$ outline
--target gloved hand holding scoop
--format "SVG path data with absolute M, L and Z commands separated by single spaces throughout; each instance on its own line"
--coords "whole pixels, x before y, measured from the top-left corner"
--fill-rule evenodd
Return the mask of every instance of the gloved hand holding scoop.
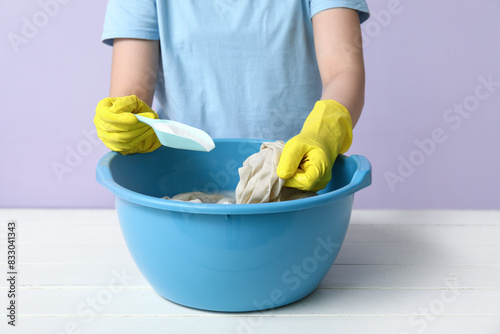
M 121 97 L 111 97 L 101 100 L 97 106 L 94 121 L 98 136 L 108 148 L 124 155 L 128 154 L 152 152 L 162 145 L 182 149 L 203 151 L 207 152 L 213 149 L 215 145 L 211 137 L 203 131 L 181 123 L 167 120 L 159 120 L 157 113 L 135 95 Z
M 174 121 L 170 120 L 154 119 L 138 115 L 136 115 L 137 119 L 142 122 L 151 126 L 162 145 L 174 148 L 189 150 L 204 151 L 208 152 L 215 148 L 215 145 L 211 137 L 205 131 Z

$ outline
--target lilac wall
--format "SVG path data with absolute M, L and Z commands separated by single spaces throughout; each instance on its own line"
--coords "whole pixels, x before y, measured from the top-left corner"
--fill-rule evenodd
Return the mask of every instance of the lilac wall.
M 355 141 L 349 153 L 366 155 L 373 164 L 373 185 L 357 195 L 355 208 L 424 208 L 499 209 L 500 123 L 500 63 L 499 22 L 500 2 L 495 0 L 468 0 L 414 1 L 368 0 L 373 17 L 363 25 L 367 78 L 367 95 L 364 113 L 355 130 Z M 96 138 L 92 121 L 95 104 L 108 93 L 111 49 L 99 43 L 105 7 L 105 1 L 47 0 L 26 0 L 5 3 L 0 13 L 1 31 L 0 47 L 2 114 L 0 152 L 0 207 L 113 207 L 112 196 L 95 182 L 95 164 L 107 150 Z

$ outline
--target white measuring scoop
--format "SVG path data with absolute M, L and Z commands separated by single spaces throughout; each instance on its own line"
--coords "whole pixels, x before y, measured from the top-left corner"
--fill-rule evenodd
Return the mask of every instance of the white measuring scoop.
M 174 148 L 180 149 L 202 151 L 208 152 L 215 148 L 214 142 L 208 134 L 202 130 L 174 121 L 170 120 L 154 119 L 138 115 L 135 115 L 138 120 L 152 127 L 159 140 L 162 145 Z

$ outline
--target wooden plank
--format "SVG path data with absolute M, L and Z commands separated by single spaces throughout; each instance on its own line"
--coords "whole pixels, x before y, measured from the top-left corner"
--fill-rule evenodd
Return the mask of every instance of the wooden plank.
M 316 290 L 310 296 L 290 305 L 264 312 L 269 315 L 292 316 L 321 315 L 368 316 L 377 316 L 400 315 L 408 316 L 421 314 L 446 316 L 461 315 L 479 315 L 500 316 L 500 290 L 480 290 L 457 288 L 450 284 L 450 289 L 327 289 L 321 288 Z M 206 315 L 212 313 L 180 306 L 166 300 L 149 288 L 132 288 L 115 282 L 106 288 L 19 288 L 18 294 L 21 313 L 25 315 L 88 315 L 94 313 L 105 315 L 145 315 L 149 316 L 166 315 Z M 0 289 L 1 294 L 6 296 L 5 289 Z M 264 300 L 256 300 L 256 303 L 263 304 Z
M 383 210 L 353 210 L 351 218 L 351 224 L 366 224 L 371 225 L 375 224 L 406 225 L 449 225 L 453 226 L 462 225 L 482 226 L 489 225 L 497 226 L 500 225 L 500 210 Z M 115 225 L 118 220 L 115 209 L 48 209 L 0 208 L 0 222 L 10 219 L 15 219 L 19 221 L 23 221 L 30 225 L 38 225 L 42 224 L 46 226 L 57 225 L 61 222 L 69 223 L 74 222 L 79 224 L 92 225 Z
M 458 226 L 463 225 L 481 226 L 490 225 L 496 226 L 500 225 L 500 210 L 353 210 L 351 218 L 351 224 L 366 224 L 370 225 L 374 224 L 379 225 L 387 224 L 394 225 L 431 225 L 435 226 L 440 225 Z
M 69 263 L 67 264 L 26 264 L 21 266 L 18 275 L 18 285 L 42 288 L 47 287 L 61 287 L 65 286 L 72 287 L 106 287 L 110 281 L 117 277 L 126 277 L 128 287 L 129 286 L 149 288 L 149 285 L 133 263 L 127 264 L 75 264 Z M 0 287 L 6 286 L 7 282 L 1 279 Z
M 478 244 L 470 247 L 459 243 L 428 244 L 378 243 L 344 243 L 335 264 L 395 265 L 400 264 L 425 265 L 489 265 L 496 266 L 500 265 L 500 245 L 490 244 Z M 19 251 L 19 265 L 30 264 L 52 264 L 56 263 L 69 264 L 129 264 L 134 263 L 125 245 L 117 244 L 77 244 L 25 244 Z M 0 265 L 5 265 L 5 258 L 1 260 Z
M 385 317 L 371 316 L 311 316 L 306 317 L 266 316 L 257 312 L 249 315 L 236 314 L 232 315 L 191 316 L 183 317 L 166 315 L 157 317 L 145 316 L 97 316 L 93 318 L 69 316 L 44 316 L 40 317 L 22 316 L 18 319 L 18 328 L 8 328 L 4 323 L 0 323 L 0 332 L 7 334 L 24 334 L 41 333 L 39 329 L 43 328 L 43 334 L 67 334 L 71 333 L 86 334 L 105 334 L 114 333 L 127 334 L 150 333 L 184 334 L 189 333 L 222 334 L 300 334 L 306 333 L 323 334 L 339 333 L 358 334 L 385 334 L 389 333 L 402 334 L 415 334 L 419 333 L 432 334 L 452 333 L 457 334 L 499 334 L 500 318 L 493 316 L 455 316 L 451 317 L 443 316 L 424 317 L 418 316 L 389 316 Z
M 30 226 L 58 226 L 70 224 L 95 226 L 118 225 L 118 218 L 115 210 L 111 209 L 38 209 L 16 208 L 8 209 L 4 208 L 0 210 L 0 224 L 7 220 L 12 219 L 16 220 L 21 223 Z
M 90 243 L 124 243 L 116 215 L 113 210 L 20 210 L 18 215 L 15 211 L 11 216 L 18 216 L 18 240 L 20 244 L 27 243 L 73 243 L 77 242 Z M 425 243 L 440 242 L 489 243 L 500 244 L 496 241 L 500 238 L 500 213 L 498 217 L 498 224 L 481 225 L 481 219 L 475 219 L 476 224 L 466 225 L 441 225 L 437 226 L 402 224 L 394 225 L 394 214 L 390 212 L 376 212 L 373 218 L 368 212 L 358 212 L 354 213 L 345 242 L 412 242 Z M 5 239 L 6 231 L 3 227 L 8 220 L 5 212 L 10 210 L 2 209 L 0 212 L 5 219 L 0 220 L 0 240 Z M 383 224 L 379 216 L 385 216 L 391 224 Z M 367 219 L 371 220 L 372 224 L 358 223 Z M 427 212 L 427 216 L 432 217 L 431 213 Z M 438 216 L 443 213 L 435 212 Z M 417 216 L 423 216 L 420 212 Z M 467 211 L 464 215 L 470 214 Z M 482 211 L 477 215 L 481 216 Z
M 18 265 L 21 269 L 24 264 L 53 264 L 57 263 L 68 264 L 107 264 L 111 263 L 118 264 L 132 264 L 133 261 L 125 245 L 117 244 L 98 244 L 96 245 L 76 243 L 74 244 L 25 244 L 19 247 L 19 261 Z M 5 265 L 6 261 L 1 261 L 0 265 Z
M 61 209 L 61 215 L 54 214 L 57 210 L 50 210 L 46 212 L 35 210 L 39 214 L 34 216 L 41 221 L 18 219 L 19 233 L 19 243 L 73 243 L 77 242 L 92 243 L 103 243 L 116 242 L 123 243 L 120 227 L 116 217 L 108 220 L 109 216 L 114 216 L 110 210 L 75 210 L 78 214 L 71 214 Z M 402 224 L 361 224 L 351 223 L 346 238 L 346 242 L 405 242 L 428 243 L 436 242 L 493 243 L 498 244 L 497 240 L 500 236 L 500 223 L 496 225 L 481 225 L 479 223 L 475 225 L 441 225 L 437 226 Z M 5 237 L 7 227 L 0 229 L 0 236 Z M 0 221 L 5 227 L 8 219 Z M 100 225 L 97 232 L 95 225 Z
M 451 226 L 407 225 L 359 225 L 351 224 L 348 229 L 345 242 L 356 243 L 439 243 L 451 242 L 469 244 L 487 243 L 500 244 L 500 226 Z M 92 244 L 125 244 L 119 225 L 106 225 L 97 227 L 93 225 L 82 225 L 75 223 L 68 223 L 60 222 L 58 226 L 51 226 L 37 225 L 31 226 L 21 221 L 18 225 L 18 243 L 23 244 L 73 244 L 77 243 Z M 6 228 L 2 230 L 5 239 Z
M 70 246 L 76 244 L 84 244 L 88 245 L 95 244 L 126 245 L 119 226 L 111 226 L 79 225 L 75 223 L 64 224 L 60 222 L 60 226 L 46 226 L 42 225 L 30 226 L 21 222 L 17 224 L 17 241 L 21 248 L 24 244 L 34 244 L 38 246 L 49 244 L 53 245 L 58 244 Z
M 443 226 L 421 225 L 355 225 L 351 224 L 348 228 L 348 231 L 344 242 L 353 243 L 405 243 L 426 244 L 435 243 L 439 244 L 446 243 L 462 243 L 472 248 L 474 244 L 491 244 L 500 245 L 500 225 L 496 226 L 487 225 L 485 226 L 451 226 L 447 225 Z
M 423 265 L 427 264 L 432 265 L 489 265 L 496 266 L 500 265 L 500 252 L 499 245 L 491 244 L 479 244 L 469 247 L 463 244 L 457 243 L 410 244 L 396 243 L 381 244 L 359 243 L 344 243 L 336 260 L 336 264 L 372 264 L 387 265 L 404 264 Z
M 323 281 L 320 287 L 331 288 L 361 288 L 426 289 L 445 288 L 450 280 L 456 281 L 459 287 L 479 289 L 500 289 L 500 266 L 460 265 L 339 265 L 335 264 Z M 89 287 L 106 287 L 110 279 L 117 276 L 126 276 L 128 286 L 133 287 L 149 288 L 149 285 L 140 273 L 134 264 L 69 264 L 24 264 L 20 269 L 18 277 L 18 286 L 47 287 L 67 286 L 72 287 L 84 286 Z M 7 282 L 0 279 L 0 287 L 5 287 Z
M 457 286 L 465 288 L 488 289 L 500 289 L 500 267 L 496 266 L 462 265 L 432 265 L 424 264 L 422 265 L 334 265 L 322 282 L 320 286 L 324 287 L 345 288 L 361 288 L 424 289 L 445 288 L 450 281 L 456 282 Z
M 155 333 L 181 334 L 192 333 L 219 334 L 289 334 L 302 333 L 329 334 L 336 332 L 354 334 L 385 334 L 389 333 L 402 334 L 414 334 L 418 333 L 435 334 L 451 333 L 458 334 L 497 334 L 500 327 L 500 319 L 493 316 L 456 316 L 452 317 L 438 316 L 432 318 L 397 316 L 379 317 L 361 316 L 357 317 L 329 316 L 297 317 L 267 317 L 258 313 L 254 315 L 231 315 L 203 317 L 185 317 L 171 316 L 149 317 L 119 317 L 97 316 L 91 319 L 84 317 L 63 316 L 59 317 L 19 317 L 18 322 L 18 328 L 6 328 L 4 332 L 4 323 L 0 324 L 0 332 L 7 334 L 24 334 L 39 333 L 43 327 L 43 334 L 65 334 L 69 333 L 90 334 L 101 334 L 118 333 L 122 334 Z
M 494 226 L 410 226 L 388 225 L 351 225 L 336 264 L 449 264 L 472 265 L 500 265 L 500 245 L 497 241 L 500 237 L 500 227 Z M 92 225 L 76 225 L 60 222 L 56 225 L 46 226 L 41 225 L 29 226 L 21 221 L 19 229 L 18 241 L 20 249 L 19 262 L 24 263 L 112 263 L 127 264 L 132 262 L 118 226 L 107 225 L 100 227 Z M 0 258 L 0 264 L 5 264 L 5 258 Z M 0 240 L 5 240 L 5 231 L 2 238 L 0 233 Z

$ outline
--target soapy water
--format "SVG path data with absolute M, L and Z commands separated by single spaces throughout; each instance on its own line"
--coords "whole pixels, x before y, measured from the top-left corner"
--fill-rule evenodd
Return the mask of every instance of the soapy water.
M 205 193 L 197 191 L 198 192 L 191 192 L 181 193 L 176 195 L 172 197 L 164 196 L 163 199 L 195 203 L 225 204 L 236 204 L 235 191 L 223 191 L 219 193 Z M 293 188 L 283 187 L 280 195 L 276 201 L 278 202 L 287 201 L 311 197 L 319 195 L 316 193 L 303 191 Z
M 165 196 L 162 198 L 177 201 L 189 202 L 194 203 L 200 203 L 223 204 L 235 204 L 236 202 L 235 195 L 234 191 L 224 191 L 226 192 L 216 193 L 190 192 L 182 193 L 176 195 L 170 198 L 169 196 Z

